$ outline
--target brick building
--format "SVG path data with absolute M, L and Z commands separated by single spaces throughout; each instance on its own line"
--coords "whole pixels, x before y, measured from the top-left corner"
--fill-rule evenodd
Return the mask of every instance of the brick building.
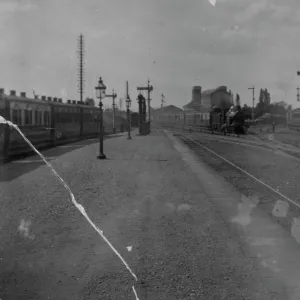
M 217 88 L 201 91 L 201 87 L 193 87 L 193 96 L 192 101 L 185 105 L 183 108 L 185 112 L 193 112 L 191 111 L 207 113 L 211 111 L 211 110 L 214 105 L 227 107 L 229 105 L 234 105 L 233 96 L 230 92 L 228 92 L 226 86 L 221 86 Z M 199 94 L 199 89 L 200 91 L 200 97 Z

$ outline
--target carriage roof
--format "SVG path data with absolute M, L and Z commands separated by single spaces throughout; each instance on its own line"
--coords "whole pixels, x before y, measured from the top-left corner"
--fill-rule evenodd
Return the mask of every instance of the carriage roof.
M 37 104 L 42 105 L 52 105 L 56 107 L 65 107 L 78 108 L 99 109 L 99 107 L 85 104 L 77 104 L 79 103 L 72 104 L 74 103 L 58 102 L 50 101 L 41 99 L 24 97 L 15 95 L 10 95 L 2 94 L 6 100 L 23 103 Z
M 31 103 L 38 104 L 36 103 L 41 104 L 49 104 L 49 102 L 44 100 L 38 99 L 30 98 L 19 96 L 9 95 L 3 94 L 4 98 L 10 101 L 15 101 Z

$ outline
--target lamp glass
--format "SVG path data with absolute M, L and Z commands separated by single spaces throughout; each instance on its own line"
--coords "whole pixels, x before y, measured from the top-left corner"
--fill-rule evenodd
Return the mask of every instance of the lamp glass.
M 106 87 L 103 89 L 101 89 L 101 97 L 102 99 L 106 97 Z
M 103 82 L 101 78 L 100 79 L 98 83 L 98 85 L 99 86 L 95 87 L 96 91 L 96 96 L 99 100 L 101 97 L 101 99 L 105 98 L 106 94 L 106 87 Z
M 96 98 L 99 99 L 100 97 L 100 95 L 101 91 L 99 87 L 95 87 L 96 91 Z
M 99 99 L 100 99 L 100 95 L 101 96 L 101 100 L 102 99 L 106 97 L 106 87 L 101 87 L 97 86 L 96 88 L 95 86 L 96 92 L 96 98 Z

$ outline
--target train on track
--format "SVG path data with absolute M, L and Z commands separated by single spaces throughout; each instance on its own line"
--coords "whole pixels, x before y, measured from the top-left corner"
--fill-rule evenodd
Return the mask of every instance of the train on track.
M 214 106 L 210 112 L 203 113 L 197 112 L 185 112 L 174 114 L 164 114 L 156 117 L 156 121 L 163 126 L 168 127 L 188 128 L 190 130 L 200 128 L 208 130 L 212 133 L 216 132 L 221 133 L 225 135 L 229 134 L 236 134 L 238 135 L 247 133 L 250 124 L 246 121 L 246 116 L 241 109 L 240 105 L 233 106 L 232 104 L 225 107 Z
M 41 99 L 37 98 L 28 98 L 24 92 L 17 96 L 15 91 L 11 91 L 9 95 L 4 94 L 4 89 L 0 89 L 0 115 L 18 126 L 24 134 L 36 148 L 50 147 L 67 141 L 96 136 L 99 134 L 99 118 L 100 108 L 86 104 L 84 102 L 67 100 L 67 103 L 63 103 L 62 99 L 42 96 Z M 4 124 L 0 124 L 0 160 L 4 161 L 11 156 L 28 151 L 29 146 L 15 129 Z M 112 117 L 104 112 L 103 117 L 104 133 L 108 134 L 113 132 Z M 127 125 L 127 121 L 124 118 L 115 116 L 115 128 L 118 129 Z

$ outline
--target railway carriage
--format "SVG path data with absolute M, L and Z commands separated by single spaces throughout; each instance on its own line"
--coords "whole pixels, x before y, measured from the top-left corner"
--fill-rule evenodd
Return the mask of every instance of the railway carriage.
M 52 146 L 68 140 L 97 135 L 99 132 L 99 118 L 100 108 L 91 106 L 79 101 L 74 101 L 68 100 L 68 103 L 63 103 L 61 99 L 42 96 L 41 99 L 34 99 L 26 97 L 26 93 L 21 93 L 18 97 L 15 91 L 11 91 L 9 95 L 4 94 L 4 89 L 0 89 L 0 115 L 16 124 L 35 147 L 40 148 L 47 146 Z M 4 160 L 12 155 L 28 151 L 29 146 L 15 129 L 0 123 L 0 160 Z M 112 132 L 112 118 L 103 113 L 103 123 L 106 133 Z M 126 121 L 121 117 L 115 124 L 118 127 Z
M 11 121 L 19 127 L 27 138 L 35 145 L 43 145 L 49 143 L 51 140 L 51 128 L 50 130 L 52 114 L 51 106 L 45 101 L 26 98 L 25 93 L 21 93 L 20 97 L 16 96 L 15 91 L 11 91 L 11 95 L 2 95 L 0 102 L 6 107 L 6 111 L 2 114 L 5 118 Z M 13 154 L 23 148 L 28 148 L 28 145 L 16 130 L 7 128 L 6 131 L 5 152 Z

